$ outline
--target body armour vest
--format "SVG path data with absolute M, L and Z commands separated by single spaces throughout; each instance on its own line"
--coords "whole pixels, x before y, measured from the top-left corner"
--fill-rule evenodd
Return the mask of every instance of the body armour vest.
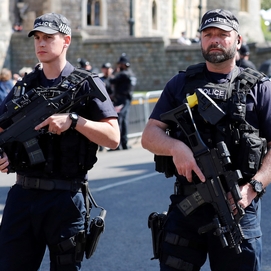
M 84 177 L 89 169 L 91 169 L 97 160 L 96 153 L 98 148 L 97 144 L 91 142 L 85 137 L 75 130 L 69 129 L 59 135 L 48 133 L 42 134 L 37 137 L 39 145 L 45 158 L 45 162 L 33 165 L 30 165 L 27 153 L 21 142 L 8 143 L 3 147 L 8 156 L 10 161 L 11 172 L 16 172 L 20 174 L 34 177 L 36 176 L 46 178 L 59 178 L 63 179 L 70 178 L 79 178 Z M 35 71 L 26 76 L 14 86 L 14 99 L 15 99 L 26 93 L 31 89 L 34 88 L 39 92 L 39 88 L 38 84 L 40 71 L 37 67 Z M 89 118 L 87 113 L 88 99 L 86 98 L 79 103 L 72 107 L 72 111 L 77 113 L 83 117 Z M 55 86 L 53 91 L 48 88 L 48 91 L 44 90 L 42 94 L 49 98 L 60 94 L 60 93 Z M 80 96 L 80 91 L 76 94 Z
M 231 79 L 223 83 L 217 84 L 209 82 L 205 75 L 206 65 L 203 63 L 191 66 L 186 71 L 185 78 L 186 82 L 183 90 L 187 96 L 193 94 L 197 88 L 205 92 L 226 114 L 217 124 L 213 125 L 205 121 L 198 111 L 196 106 L 191 109 L 195 123 L 204 142 L 210 149 L 215 147 L 218 142 L 224 141 L 230 151 L 232 164 L 234 169 L 239 169 L 243 173 L 244 179 L 249 179 L 256 173 L 260 166 L 264 155 L 266 151 L 266 143 L 265 139 L 259 137 L 258 131 L 246 121 L 246 104 L 247 96 L 254 85 L 264 79 L 263 74 L 248 68 L 240 72 L 239 67 L 234 68 Z M 179 137 L 189 145 L 185 138 Z

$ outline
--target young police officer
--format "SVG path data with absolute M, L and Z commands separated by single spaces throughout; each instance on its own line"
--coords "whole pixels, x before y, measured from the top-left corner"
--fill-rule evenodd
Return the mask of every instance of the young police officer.
M 86 175 L 97 160 L 96 156 L 97 146 L 99 145 L 114 149 L 118 146 L 120 138 L 117 115 L 99 77 L 96 82 L 107 99 L 103 102 L 94 97 L 83 99 L 68 112 L 54 114 L 37 125 L 34 130 L 47 129 L 38 136 L 38 142 L 45 158 L 44 162 L 34 164 L 30 163 L 24 147 L 19 142 L 8 144 L 3 147 L 4 153 L 0 161 L 0 169 L 2 173 L 7 173 L 9 169 L 17 172 L 17 178 L 16 183 L 9 192 L 2 220 L 0 234 L 0 265 L 2 271 L 14 271 L 23 270 L 34 271 L 38 270 L 40 265 L 47 245 L 50 251 L 51 270 L 63 271 L 80 270 L 81 262 L 83 258 L 83 237 L 82 232 L 85 228 L 84 224 L 86 212 L 82 190 L 82 185 L 87 182 Z M 71 28 L 68 20 L 60 14 L 49 13 L 36 18 L 33 30 L 27 35 L 34 38 L 35 51 L 40 63 L 35 70 L 24 78 L 24 84 L 14 88 L 6 99 L 5 103 L 14 98 L 18 98 L 22 89 L 26 92 L 33 88 L 40 89 L 45 97 L 53 98 L 60 94 L 61 90 L 50 88 L 57 85 L 64 79 L 74 72 L 74 68 L 66 59 L 67 50 L 71 42 Z M 79 89 L 76 95 L 78 97 L 90 92 L 90 85 L 86 80 Z M 1 115 L 5 110 L 4 104 L 0 109 Z
M 211 270 L 220 271 L 236 270 L 241 271 L 259 271 L 261 258 L 260 198 L 264 192 L 264 188 L 270 183 L 271 163 L 271 155 L 269 150 L 265 156 L 260 168 L 254 159 L 262 150 L 252 153 L 253 146 L 246 145 L 243 149 L 242 139 L 249 135 L 244 133 L 238 123 L 245 123 L 244 119 L 236 119 L 242 114 L 246 116 L 246 126 L 253 125 L 267 141 L 268 147 L 271 148 L 271 83 L 259 73 L 254 74 L 259 77 L 254 84 L 247 84 L 254 76 L 246 76 L 244 72 L 235 65 L 235 55 L 241 44 L 242 37 L 238 33 L 238 20 L 230 11 L 217 9 L 209 11 L 203 16 L 200 27 L 201 39 L 201 50 L 206 62 L 191 67 L 172 78 L 166 85 L 163 92 L 152 113 L 143 133 L 142 140 L 142 146 L 158 156 L 172 156 L 176 171 L 176 189 L 175 194 L 171 196 L 171 203 L 164 226 L 163 236 L 159 258 L 161 271 L 188 270 L 198 271 L 205 262 L 208 252 Z M 185 103 L 187 95 L 193 94 L 196 88 L 201 88 L 225 111 L 226 116 L 216 124 L 211 124 L 205 121 L 196 108 L 191 110 L 201 137 L 209 148 L 214 148 L 219 141 L 227 142 L 234 169 L 240 169 L 244 178 L 240 184 L 240 188 L 242 199 L 238 202 L 245 210 L 245 214 L 241 221 L 244 237 L 241 246 L 242 253 L 237 253 L 235 249 L 227 247 L 223 248 L 220 238 L 214 235 L 214 229 L 202 234 L 198 233 L 199 228 L 212 222 L 215 214 L 213 206 L 209 204 L 202 205 L 186 216 L 181 211 L 180 203 L 197 190 L 193 184 L 207 181 L 202 171 L 197 164 L 188 142 L 182 132 L 177 130 L 176 137 L 170 136 L 165 132 L 169 127 L 173 130 L 179 128 L 166 121 L 162 122 L 160 115 Z M 231 205 L 231 211 L 236 215 L 236 207 L 233 203 L 233 198 L 229 195 L 228 200 Z M 237 99 L 233 99 L 234 94 Z M 243 113 L 241 108 L 245 109 Z

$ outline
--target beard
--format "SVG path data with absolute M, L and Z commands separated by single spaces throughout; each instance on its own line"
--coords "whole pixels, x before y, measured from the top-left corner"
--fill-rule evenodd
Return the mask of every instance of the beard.
M 221 63 L 227 60 L 234 58 L 236 54 L 237 48 L 236 44 L 234 42 L 234 45 L 230 48 L 228 50 L 222 46 L 220 45 L 215 45 L 215 44 L 208 47 L 207 50 L 204 50 L 201 45 L 202 54 L 205 60 L 211 63 Z M 218 48 L 223 51 L 218 52 L 214 52 L 210 53 L 210 50 L 214 48 Z

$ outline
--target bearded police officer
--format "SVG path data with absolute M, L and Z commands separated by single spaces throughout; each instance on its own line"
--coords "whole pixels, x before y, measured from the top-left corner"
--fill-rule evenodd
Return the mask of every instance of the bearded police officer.
M 180 72 L 167 83 L 153 111 L 142 135 L 142 146 L 156 155 L 171 157 L 175 167 L 176 182 L 175 193 L 170 197 L 171 202 L 164 225 L 159 257 L 161 271 L 187 270 L 199 270 L 204 265 L 208 253 L 211 270 L 216 271 L 236 270 L 241 271 L 259 271 L 261 262 L 261 230 L 260 226 L 261 202 L 260 197 L 264 194 L 264 190 L 270 182 L 271 160 L 270 150 L 265 154 L 264 147 L 253 151 L 253 144 L 244 144 L 243 140 L 252 135 L 261 141 L 260 137 L 266 138 L 268 149 L 271 145 L 271 82 L 260 73 L 242 69 L 235 65 L 235 55 L 241 44 L 242 39 L 238 31 L 239 24 L 237 19 L 231 12 L 226 10 L 217 9 L 208 11 L 203 17 L 200 26 L 202 55 L 207 60 L 203 63 L 191 66 L 184 72 Z M 202 205 L 186 216 L 181 212 L 177 205 L 195 192 L 195 182 L 206 182 L 206 177 L 196 162 L 190 145 L 181 129 L 166 121 L 161 121 L 160 115 L 181 105 L 185 102 L 187 95 L 193 94 L 196 88 L 202 89 L 225 112 L 225 117 L 216 124 L 207 123 L 196 108 L 191 109 L 200 135 L 209 148 L 214 148 L 218 142 L 225 141 L 230 152 L 233 168 L 241 170 L 243 178 L 239 182 L 242 199 L 237 203 L 246 211 L 240 222 L 244 237 L 241 246 L 242 253 L 237 253 L 233 248 L 223 247 L 219 238 L 213 234 L 213 230 L 203 234 L 198 233 L 199 228 L 211 223 L 215 214 L 213 206 L 207 203 Z M 243 132 L 240 125 L 240 122 L 253 129 L 250 131 L 259 131 L 260 136 Z M 236 119 L 240 115 L 245 115 L 245 119 Z M 265 156 L 262 161 L 253 158 Z M 173 136 L 168 136 L 168 127 L 171 131 Z M 235 215 L 235 205 L 232 204 L 232 211 Z M 230 194 L 228 198 L 229 203 L 233 202 Z M 252 77 L 256 80 L 251 82 Z
M 86 175 L 88 170 L 92 168 L 97 160 L 96 152 L 99 145 L 114 149 L 118 146 L 120 138 L 117 115 L 99 77 L 96 82 L 103 94 L 107 99 L 102 102 L 97 98 L 84 95 L 90 92 L 89 80 L 85 80 L 78 90 L 75 84 L 76 97 L 85 96 L 68 112 L 54 114 L 42 121 L 34 129 L 38 131 L 46 130 L 38 136 L 38 142 L 46 161 L 38 163 L 31 164 L 24 147 L 21 142 L 14 142 L 3 146 L 4 152 L 0 161 L 0 169 L 2 173 L 15 171 L 17 176 L 16 184 L 9 191 L 1 223 L 0 238 L 0 270 L 5 271 L 16 271 L 20 270 L 37 271 L 43 258 L 46 246 L 48 246 L 50 253 L 50 270 L 59 271 L 71 271 L 80 270 L 84 252 L 84 236 L 86 213 L 86 209 L 82 187 L 87 183 Z M 27 35 L 34 38 L 35 53 L 41 65 L 37 65 L 33 71 L 24 77 L 22 82 L 18 83 L 10 93 L 0 109 L 1 114 L 6 111 L 5 104 L 12 99 L 16 100 L 25 93 L 34 88 L 47 98 L 53 99 L 65 91 L 65 84 L 59 90 L 57 85 L 70 76 L 71 82 L 80 77 L 81 71 L 74 75 L 75 69 L 66 59 L 67 50 L 71 42 L 71 27 L 69 21 L 61 14 L 49 13 L 36 18 L 33 30 Z M 9 123 L 6 123 L 1 131 L 9 127 Z M 39 103 L 35 107 L 39 109 Z

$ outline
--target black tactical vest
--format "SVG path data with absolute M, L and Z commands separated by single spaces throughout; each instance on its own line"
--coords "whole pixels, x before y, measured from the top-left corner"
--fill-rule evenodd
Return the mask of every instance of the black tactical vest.
M 15 171 L 20 174 L 31 176 L 37 176 L 46 178 L 50 177 L 63 179 L 68 178 L 75 178 L 84 177 L 88 170 L 91 169 L 97 160 L 96 153 L 98 148 L 97 144 L 91 142 L 85 137 L 75 130 L 68 129 L 60 135 L 56 135 L 48 133 L 38 136 L 38 142 L 46 161 L 35 165 L 30 165 L 28 156 L 21 142 L 16 142 L 10 143 L 3 147 L 8 156 L 11 163 L 11 171 Z M 34 88 L 38 89 L 39 76 L 40 72 L 38 66 L 33 72 L 25 76 L 22 81 L 18 81 L 14 90 L 14 97 L 15 99 L 27 93 L 30 89 Z M 88 99 L 86 98 L 72 108 L 72 112 L 77 112 L 81 117 L 89 118 L 86 108 L 88 107 Z M 53 94 L 48 91 L 47 96 L 53 95 L 57 95 L 56 90 Z
M 204 142 L 210 148 L 214 148 L 218 142 L 224 141 L 226 143 L 231 155 L 231 159 L 234 169 L 239 169 L 243 173 L 244 179 L 249 179 L 256 173 L 260 166 L 264 155 L 266 152 L 266 143 L 265 139 L 259 137 L 258 131 L 245 120 L 246 114 L 246 102 L 247 96 L 251 88 L 260 81 L 268 80 L 259 72 L 248 68 L 240 72 L 239 68 L 234 68 L 232 78 L 224 83 L 220 84 L 210 83 L 205 76 L 206 65 L 204 63 L 191 66 L 185 71 L 185 78 L 186 82 L 183 90 L 186 94 L 186 96 L 191 95 L 195 92 L 195 89 L 199 88 L 205 92 L 226 114 L 215 126 L 205 121 L 198 111 L 196 106 L 191 109 L 195 123 Z M 172 129 L 172 136 L 180 139 L 189 145 L 189 144 L 182 134 L 176 127 Z

